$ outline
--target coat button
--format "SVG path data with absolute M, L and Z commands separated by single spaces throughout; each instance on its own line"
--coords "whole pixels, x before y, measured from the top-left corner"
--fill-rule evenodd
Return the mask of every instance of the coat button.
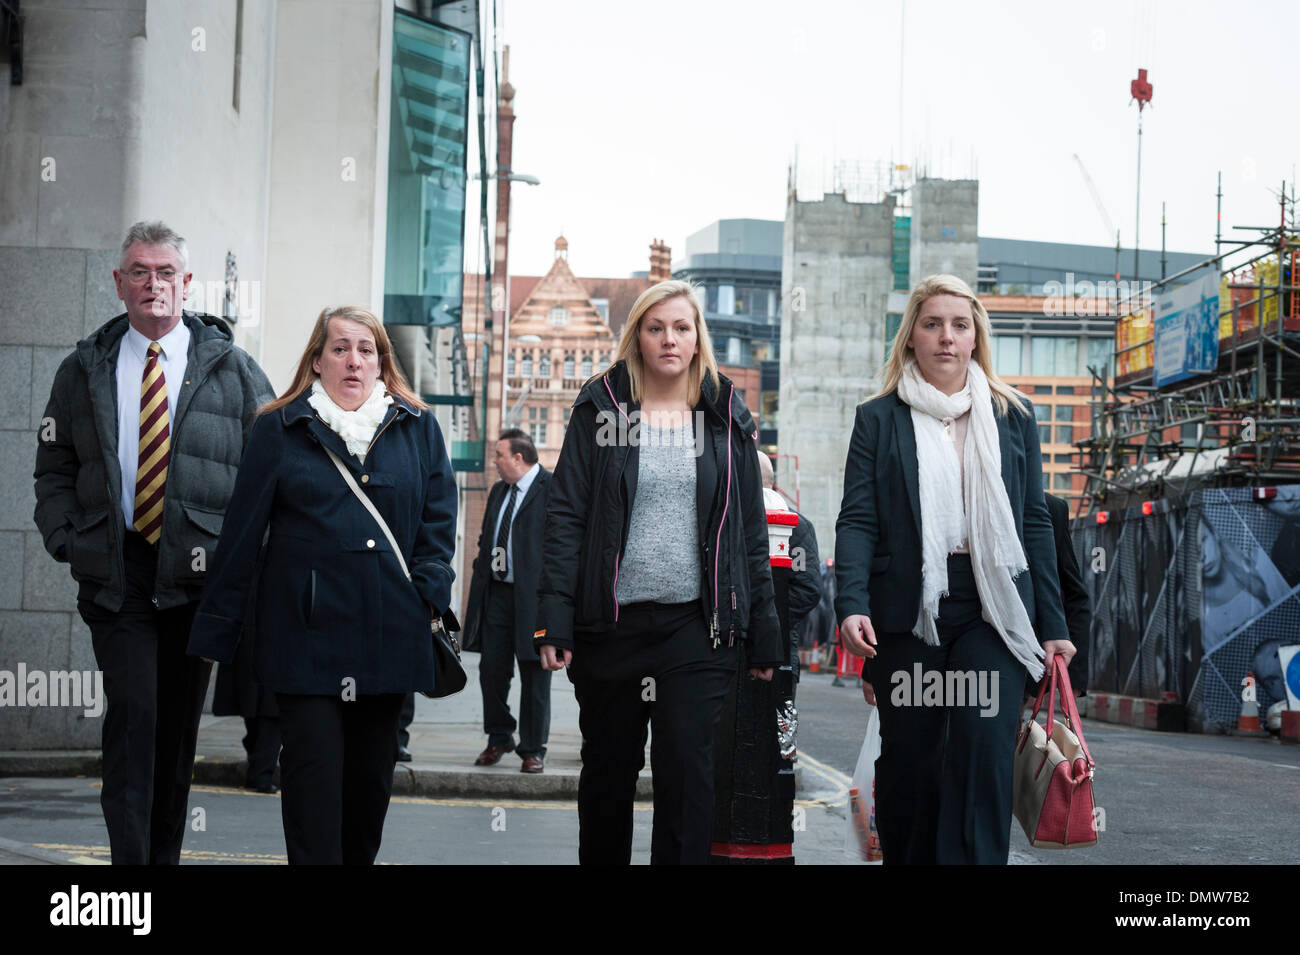
M 372 539 L 368 539 L 366 542 L 366 546 L 369 548 L 374 548 L 376 542 Z
M 368 483 L 369 479 L 369 475 L 364 473 L 361 477 L 361 483 Z

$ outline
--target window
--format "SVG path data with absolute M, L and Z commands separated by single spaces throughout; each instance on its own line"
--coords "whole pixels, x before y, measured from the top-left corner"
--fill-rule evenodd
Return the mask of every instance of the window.
M 1052 394 L 1052 386 L 1047 386 L 1039 385 L 1033 387 L 1032 394 L 1041 394 L 1048 395 Z
M 1067 404 L 1057 404 L 1055 412 L 1055 417 L 1057 421 L 1073 421 L 1073 412 L 1074 406 Z
M 994 358 L 994 370 L 1000 376 L 1012 376 L 1021 374 L 1022 340 L 1020 336 L 1012 336 L 996 335 L 993 340 Z
M 718 296 L 717 305 L 717 314 L 724 315 L 731 315 L 735 314 L 735 290 L 733 285 L 721 285 L 717 287 Z
M 1050 490 L 1050 486 L 1051 474 L 1044 472 L 1042 475 L 1043 490 Z
M 1055 463 L 1068 465 L 1072 463 L 1073 455 L 1066 453 L 1064 454 L 1056 454 L 1053 459 Z
M 550 311 L 550 323 L 554 326 L 562 326 L 566 324 L 568 319 L 567 310 L 562 306 L 556 305 Z
M 885 317 L 884 336 L 884 357 L 887 362 L 892 350 L 893 342 L 901 325 L 902 318 L 902 314 L 893 314 L 887 313 Z
M 1050 421 L 1051 409 L 1051 405 L 1041 404 L 1035 404 L 1034 409 L 1036 420 L 1040 422 Z
M 1042 458 L 1042 463 L 1045 465 L 1050 463 L 1050 454 L 1046 452 L 1042 452 L 1041 456 Z
M 1032 374 L 1036 376 L 1057 377 L 1073 377 L 1079 375 L 1078 364 L 1078 337 L 1042 337 L 1034 336 L 1032 340 Z
M 1073 428 L 1069 426 L 1057 426 L 1057 442 L 1063 444 L 1071 444 L 1073 441 Z
M 544 422 L 530 424 L 526 430 L 532 439 L 535 446 L 539 448 L 547 446 L 547 424 Z
M 1050 425 L 1039 425 L 1038 428 L 1040 443 L 1041 446 L 1051 442 L 1051 429 Z
M 522 368 L 521 373 L 523 378 L 531 378 L 533 375 L 533 367 L 534 357 L 532 351 L 524 354 L 521 362 Z
M 740 286 L 735 286 L 734 314 L 739 315 L 747 315 L 751 314 L 751 288 Z
M 567 379 L 573 378 L 575 374 L 575 357 L 574 352 L 570 351 L 565 353 L 563 361 L 563 377 Z
M 608 368 L 611 364 L 611 353 L 607 351 L 600 352 L 600 368 Z
M 771 313 L 770 302 L 771 294 L 770 290 L 755 288 L 750 291 L 750 314 L 756 317 L 768 317 Z
M 595 307 L 604 322 L 608 325 L 609 319 L 609 300 L 602 298 L 592 299 L 592 303 Z
M 703 288 L 705 299 L 705 312 L 713 314 L 717 314 L 718 310 L 718 287 L 714 285 L 707 285 Z
M 1069 491 L 1072 486 L 1072 474 L 1068 473 L 1058 473 L 1053 476 L 1054 489 L 1060 491 Z
M 592 377 L 593 371 L 593 361 L 590 352 L 583 355 L 581 362 L 581 376 L 584 380 Z
M 1075 393 L 1075 386 L 1057 386 L 1054 392 L 1058 395 L 1068 395 L 1073 396 Z
M 542 379 L 550 379 L 552 374 L 551 365 L 551 359 L 549 355 L 543 355 L 540 360 L 539 365 L 539 377 Z
M 516 354 L 512 352 L 507 354 L 507 370 L 506 368 L 507 377 L 514 377 L 516 373 Z
M 571 415 L 571 407 L 566 407 L 563 411 L 563 421 L 566 427 L 569 422 Z
M 1104 374 L 1108 374 L 1107 370 L 1112 356 L 1112 341 L 1108 338 L 1089 338 L 1088 342 L 1087 363 L 1100 371 Z
M 740 364 L 741 358 L 741 348 L 742 342 L 740 338 L 732 336 L 728 338 L 727 356 L 726 361 L 727 364 L 736 365 Z

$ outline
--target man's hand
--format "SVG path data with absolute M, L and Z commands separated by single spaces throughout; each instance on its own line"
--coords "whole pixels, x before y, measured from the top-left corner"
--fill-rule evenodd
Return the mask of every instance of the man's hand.
M 876 699 L 873 687 L 869 682 L 863 681 L 862 686 L 863 698 L 868 705 L 875 706 L 876 704 Z
M 539 647 L 540 661 L 543 669 L 550 671 L 560 670 L 569 666 L 572 658 L 572 651 L 568 649 L 558 650 L 554 645 L 544 644 Z
M 875 633 L 868 615 L 854 614 L 845 618 L 840 627 L 840 637 L 848 651 L 858 657 L 874 658 L 876 654 L 875 646 L 877 642 Z
M 769 683 L 773 677 L 774 667 L 767 667 L 765 668 L 750 668 L 748 671 L 750 677 L 762 680 Z

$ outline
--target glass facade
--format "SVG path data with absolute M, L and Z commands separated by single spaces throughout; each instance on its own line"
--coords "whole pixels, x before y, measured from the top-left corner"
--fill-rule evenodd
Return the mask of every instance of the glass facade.
M 993 340 L 995 371 L 1000 376 L 1021 375 L 1022 340 L 1020 336 L 995 335 Z
M 463 246 L 466 185 L 466 148 L 470 68 L 470 45 L 468 35 L 426 22 L 396 10 L 394 25 L 388 178 L 384 313 L 385 324 L 436 326 L 460 325 L 462 298 Z
M 1034 336 L 1032 340 L 1031 374 L 1035 376 L 1060 377 L 1076 377 L 1080 373 L 1078 361 L 1079 339 L 1075 337 L 1042 337 Z

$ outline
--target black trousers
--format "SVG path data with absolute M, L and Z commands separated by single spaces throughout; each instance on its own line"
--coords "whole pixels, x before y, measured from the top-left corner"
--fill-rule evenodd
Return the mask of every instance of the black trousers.
M 516 659 L 514 593 L 513 585 L 494 580 L 490 582 L 484 624 L 479 674 L 484 710 L 484 729 L 490 745 L 509 749 L 514 745 L 514 732 L 518 726 L 519 741 L 516 751 L 520 756 L 536 755 L 544 758 L 549 738 L 551 671 L 543 670 L 539 660 L 518 660 L 521 686 L 519 724 L 509 710 L 508 697 Z
M 394 741 L 403 694 L 362 695 L 349 702 L 335 696 L 276 693 L 284 748 L 281 753 L 281 807 L 289 864 L 332 864 L 371 865 L 378 852 L 391 793 L 394 769 Z
M 272 785 L 281 747 L 281 737 L 278 717 L 258 715 L 244 718 L 246 733 L 242 741 L 247 755 L 246 785 L 251 787 Z
M 106 705 L 103 727 L 103 785 L 101 800 L 114 864 L 178 864 L 187 823 L 187 808 L 200 717 L 212 665 L 185 653 L 196 604 L 159 611 L 152 605 L 157 559 L 157 549 L 136 532 L 129 532 L 125 544 L 125 595 L 121 610 L 115 614 L 85 599 L 78 601 L 79 612 L 90 629 L 97 665 L 104 675 Z
M 638 773 L 643 767 L 648 722 L 652 730 L 651 754 L 654 794 L 651 864 L 708 864 L 710 856 L 714 807 L 714 735 L 738 650 L 724 646 L 712 650 L 698 602 L 677 605 L 637 604 L 621 608 L 617 630 L 598 642 L 578 640 L 569 671 L 579 705 L 583 742 L 578 804 L 580 828 L 579 857 L 581 864 L 629 864 L 631 856 L 634 796 Z
M 910 633 L 878 634 L 877 656 L 869 662 L 869 676 L 875 691 L 881 723 L 881 754 L 876 763 L 876 813 L 885 864 L 1006 864 L 1009 855 L 1014 748 L 1026 669 L 1010 652 L 994 628 L 983 620 L 969 555 L 948 556 L 949 596 L 940 600 L 937 627 L 940 645 L 932 648 Z M 968 696 L 964 705 L 917 705 L 913 690 L 918 662 L 923 672 L 974 672 L 990 692 L 997 673 L 997 691 L 987 708 Z
M 415 710 L 415 693 L 409 693 L 404 696 L 398 722 L 396 743 L 400 747 L 408 747 L 410 739 L 409 728 L 413 721 Z

